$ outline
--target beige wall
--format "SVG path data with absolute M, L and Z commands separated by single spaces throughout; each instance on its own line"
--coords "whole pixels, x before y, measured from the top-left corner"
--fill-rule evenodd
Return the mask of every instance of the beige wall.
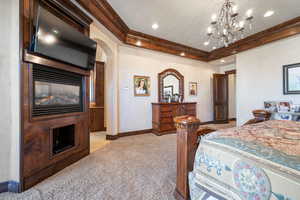
M 19 119 L 20 115 L 19 98 L 19 55 L 19 0 L 2 0 L 0 8 L 0 25 L 1 29 L 0 34 L 0 77 L 0 87 L 1 94 L 0 103 L 1 107 L 0 124 L 0 182 L 2 182 L 10 180 L 19 181 L 19 144 L 20 128 Z
M 158 91 L 157 78 L 158 73 L 168 68 L 172 68 L 176 69 L 185 76 L 185 101 L 194 101 L 198 103 L 198 117 L 203 121 L 212 121 L 212 73 L 216 73 L 218 69 L 207 63 L 171 55 L 143 49 L 125 45 L 118 41 L 100 24 L 96 22 L 91 26 L 90 37 L 98 42 L 98 45 L 102 48 L 98 48 L 97 59 L 103 61 L 104 57 L 106 62 L 105 83 L 105 94 L 106 122 L 108 130 L 108 134 L 115 134 L 122 132 L 146 129 L 152 128 L 152 119 L 151 102 L 157 102 L 157 95 Z M 133 75 L 143 75 L 151 77 L 151 97 L 134 97 L 133 88 Z M 188 82 L 198 82 L 198 97 L 193 97 L 188 95 Z
M 299 35 L 285 39 L 244 52 L 237 55 L 237 61 L 236 65 L 237 71 L 237 114 L 238 124 L 242 124 L 252 117 L 251 111 L 255 109 L 263 108 L 263 102 L 270 100 L 290 100 L 298 104 L 300 103 L 300 95 L 283 95 L 283 65 L 296 63 L 300 63 L 300 35 Z
M 107 32 L 107 31 L 102 25 L 96 22 L 91 25 L 90 30 L 90 37 L 97 42 L 98 47 L 97 49 L 98 53 L 97 59 L 100 61 L 105 61 L 105 111 L 106 109 L 105 116 L 105 122 L 107 129 L 108 134 L 112 135 L 116 135 L 119 131 L 118 127 L 119 115 L 119 110 L 118 104 L 119 106 L 118 82 L 118 53 L 119 43 L 114 36 Z
M 207 63 L 202 62 L 162 53 L 124 45 L 119 47 L 119 91 L 120 99 L 119 126 L 120 132 L 132 131 L 152 128 L 152 109 L 151 102 L 158 102 L 158 73 L 159 73 L 168 68 L 174 68 L 184 75 L 185 80 L 184 84 L 185 92 L 185 100 L 197 102 L 197 110 L 198 118 L 204 122 L 213 120 L 212 91 L 212 74 L 217 72 L 215 67 Z M 148 97 L 135 97 L 133 87 L 133 75 L 150 76 L 151 80 L 151 95 Z M 188 91 L 189 82 L 198 82 L 198 96 L 189 96 Z

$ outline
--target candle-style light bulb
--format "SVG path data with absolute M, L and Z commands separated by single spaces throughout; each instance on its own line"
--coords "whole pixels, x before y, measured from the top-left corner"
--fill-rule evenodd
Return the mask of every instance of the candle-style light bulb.
M 252 17 L 253 11 L 254 10 L 251 9 L 247 10 L 246 14 L 247 18 L 248 18 Z
M 207 33 L 210 34 L 212 33 L 212 27 L 208 27 L 207 29 Z
M 244 21 L 240 21 L 239 23 L 239 27 L 242 28 L 244 28 L 245 22 Z
M 215 14 L 213 14 L 211 18 L 212 22 L 216 22 L 217 20 L 217 15 Z
M 236 14 L 238 10 L 238 6 L 236 5 L 235 4 L 232 8 L 233 14 Z

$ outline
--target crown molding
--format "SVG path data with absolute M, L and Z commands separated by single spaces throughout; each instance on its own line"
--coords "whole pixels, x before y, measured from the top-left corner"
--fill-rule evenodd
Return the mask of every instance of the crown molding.
M 183 56 L 187 58 L 194 59 L 202 61 L 208 61 L 208 59 L 209 53 L 198 49 L 187 46 L 177 43 L 163 39 L 139 32 L 132 30 L 130 30 L 127 35 L 125 42 L 125 44 L 147 49 L 158 51 L 175 55 L 179 56 Z M 138 45 L 137 41 L 141 43 Z M 180 54 L 184 53 L 184 55 Z
M 117 13 L 106 0 L 75 0 L 92 15 L 121 41 L 126 44 L 138 47 L 180 56 L 182 56 L 181 53 L 185 53 L 183 57 L 208 62 L 232 55 L 236 54 L 240 52 L 264 45 L 269 43 L 295 35 L 300 33 L 300 16 L 260 32 L 238 41 L 226 47 L 218 49 L 208 52 L 181 44 L 136 31 L 130 29 Z
M 97 19 L 102 24 L 111 32 L 121 41 L 124 42 L 129 31 L 128 27 L 118 14 L 115 11 L 106 0 L 76 0 L 79 4 Z

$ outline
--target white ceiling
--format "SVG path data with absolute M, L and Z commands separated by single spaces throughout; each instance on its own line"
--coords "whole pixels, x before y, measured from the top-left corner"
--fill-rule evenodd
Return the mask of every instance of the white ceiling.
M 204 43 L 207 39 L 206 32 L 207 28 L 210 24 L 211 15 L 215 13 L 217 14 L 224 0 L 125 0 L 107 0 L 131 29 L 172 41 L 208 51 L 212 50 L 212 46 L 204 46 Z M 234 0 L 239 8 L 240 17 L 244 16 L 246 11 L 253 8 L 254 24 L 254 29 L 251 34 L 261 31 L 288 20 L 300 16 L 300 0 Z M 268 10 L 274 10 L 275 14 L 268 18 L 264 18 L 263 15 Z M 153 30 L 151 26 L 154 23 L 158 23 L 160 27 L 156 30 Z

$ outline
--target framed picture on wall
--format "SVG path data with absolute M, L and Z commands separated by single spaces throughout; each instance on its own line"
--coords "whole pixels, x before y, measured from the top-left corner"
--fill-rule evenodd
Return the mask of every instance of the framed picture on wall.
M 283 92 L 285 95 L 290 94 L 300 94 L 300 63 L 296 64 L 286 65 L 283 66 Z
M 150 96 L 150 77 L 146 76 L 134 76 L 134 95 L 137 96 Z
M 189 95 L 192 96 L 197 96 L 197 82 L 190 82 L 189 85 Z

